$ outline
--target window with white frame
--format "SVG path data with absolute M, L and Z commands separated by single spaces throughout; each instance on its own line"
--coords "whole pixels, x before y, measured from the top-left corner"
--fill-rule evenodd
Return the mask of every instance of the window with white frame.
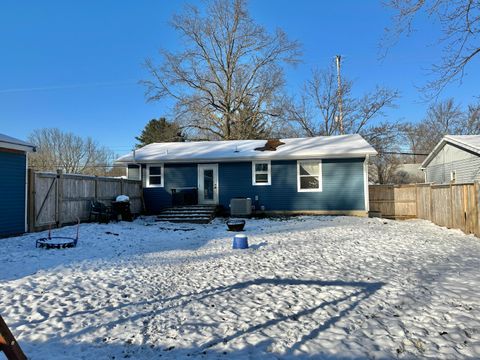
M 147 165 L 147 169 L 146 184 L 147 187 L 163 187 L 164 185 L 164 165 L 162 164 L 154 165 Z
M 141 169 L 140 165 L 134 164 L 128 164 L 127 167 L 127 179 L 134 180 L 140 180 L 141 178 Z
M 454 169 L 452 172 L 451 170 L 450 177 L 450 181 L 453 183 L 457 182 L 456 181 L 456 172 Z
M 252 184 L 255 185 L 271 185 L 271 165 L 270 161 L 255 161 L 257 162 L 252 162 Z
M 316 160 L 312 161 L 297 161 L 297 176 L 298 192 L 322 192 L 322 164 L 321 160 Z

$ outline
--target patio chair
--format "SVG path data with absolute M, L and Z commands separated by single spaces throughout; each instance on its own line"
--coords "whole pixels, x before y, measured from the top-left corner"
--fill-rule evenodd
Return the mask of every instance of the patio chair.
M 89 222 L 90 220 L 91 222 L 93 217 L 97 222 L 103 222 L 108 223 L 110 220 L 112 216 L 112 208 L 100 202 L 96 201 L 91 201 L 90 206 Z

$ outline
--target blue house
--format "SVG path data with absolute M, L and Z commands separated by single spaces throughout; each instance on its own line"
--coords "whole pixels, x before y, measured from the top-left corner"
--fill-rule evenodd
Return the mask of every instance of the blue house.
M 360 135 L 350 135 L 272 140 L 243 140 L 165 143 L 153 143 L 119 158 L 116 162 L 126 165 L 129 179 L 142 180 L 144 187 L 144 196 L 146 208 L 149 213 L 157 213 L 173 204 L 178 193 L 189 191 L 195 196 L 192 203 L 218 205 L 228 208 L 232 198 L 250 198 L 255 209 L 261 209 L 268 214 L 343 214 L 365 216 L 368 212 L 368 157 L 377 153 Z
M 0 237 L 8 236 L 23 233 L 27 231 L 27 177 L 28 153 L 35 150 L 34 146 L 18 139 L 13 138 L 4 134 L 0 134 L 0 232 Z

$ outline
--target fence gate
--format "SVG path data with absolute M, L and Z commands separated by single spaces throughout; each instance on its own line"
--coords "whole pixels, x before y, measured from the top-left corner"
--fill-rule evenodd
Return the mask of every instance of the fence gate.
M 92 201 L 98 201 L 108 205 L 120 194 L 128 195 L 130 199 L 130 206 L 132 213 L 140 213 L 143 209 L 143 191 L 141 181 L 107 177 L 101 177 L 71 174 L 34 172 L 30 169 L 28 179 L 29 184 L 28 207 L 29 205 L 28 216 L 29 231 L 40 231 L 52 226 L 59 226 L 75 223 L 78 219 L 88 222 L 90 213 L 90 205 Z
M 57 174 L 49 173 L 34 173 L 33 182 L 33 205 L 33 219 L 35 227 L 39 227 L 44 228 L 52 225 L 56 225 L 58 217 L 58 178 Z

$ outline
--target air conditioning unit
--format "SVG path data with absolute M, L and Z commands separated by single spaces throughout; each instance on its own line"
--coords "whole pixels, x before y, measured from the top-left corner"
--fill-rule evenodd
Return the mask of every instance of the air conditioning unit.
M 251 198 L 232 198 L 230 201 L 230 215 L 232 216 L 243 217 L 250 216 L 252 212 L 252 202 Z

